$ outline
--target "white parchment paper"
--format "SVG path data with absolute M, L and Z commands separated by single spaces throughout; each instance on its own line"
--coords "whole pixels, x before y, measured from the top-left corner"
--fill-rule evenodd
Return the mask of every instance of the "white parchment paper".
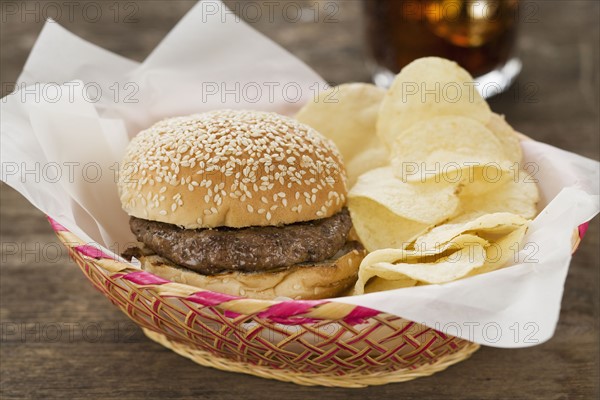
M 307 66 L 283 49 L 238 19 L 224 17 L 225 5 L 211 1 L 211 13 L 199 2 L 165 38 L 143 63 L 133 62 L 82 40 L 50 20 L 46 23 L 17 82 L 17 91 L 1 100 L 0 112 L 2 180 L 17 190 L 34 205 L 84 240 L 95 243 L 116 254 L 134 239 L 128 228 L 128 218 L 121 209 L 115 182 L 116 167 L 130 138 L 140 130 L 165 117 L 195 113 L 220 108 L 245 108 L 274 111 L 291 115 L 320 88 L 326 87 L 324 81 Z M 542 196 L 541 212 L 529 228 L 524 247 L 515 256 L 515 265 L 497 271 L 442 285 L 422 286 L 336 299 L 340 302 L 360 305 L 399 315 L 453 335 L 486 345 L 500 347 L 527 347 L 551 338 L 557 323 L 564 283 L 571 257 L 571 239 L 575 228 L 594 217 L 599 211 L 600 163 L 533 141 L 523 142 L 526 161 L 535 164 Z

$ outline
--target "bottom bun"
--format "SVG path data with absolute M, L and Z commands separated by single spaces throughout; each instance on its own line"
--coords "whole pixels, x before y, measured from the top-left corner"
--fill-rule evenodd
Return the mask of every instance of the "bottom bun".
M 149 253 L 147 249 L 128 249 L 125 254 L 137 258 L 141 263 L 142 269 L 169 280 L 197 287 L 206 290 L 256 299 L 274 299 L 278 297 L 285 297 L 298 300 L 322 299 L 342 295 L 356 283 L 359 264 L 367 253 L 358 242 L 350 241 L 332 258 L 318 263 L 304 263 L 295 265 L 285 269 L 267 272 L 241 273 L 237 272 L 214 275 L 204 275 L 179 266 L 162 257 L 155 254 Z

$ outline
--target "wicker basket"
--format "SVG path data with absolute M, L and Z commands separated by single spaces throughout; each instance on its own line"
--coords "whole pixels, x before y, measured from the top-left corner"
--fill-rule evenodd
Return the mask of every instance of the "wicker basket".
M 271 301 L 247 299 L 208 291 L 169 281 L 141 270 L 130 264 L 117 261 L 92 246 L 87 245 L 61 225 L 50 219 L 51 225 L 73 258 L 94 286 L 140 326 L 149 338 L 201 365 L 300 384 L 346 387 L 359 387 L 405 381 L 435 373 L 469 357 L 480 346 L 460 338 L 454 337 L 402 318 L 363 307 L 328 301 Z M 580 229 L 574 240 L 574 248 L 584 230 Z

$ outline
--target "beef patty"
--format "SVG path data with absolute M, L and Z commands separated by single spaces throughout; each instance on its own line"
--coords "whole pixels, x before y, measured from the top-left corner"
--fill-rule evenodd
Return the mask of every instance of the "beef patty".
M 233 271 L 249 272 L 273 270 L 305 262 L 318 262 L 330 258 L 345 245 L 352 223 L 346 208 L 332 217 L 282 226 L 254 227 L 237 229 L 231 228 L 201 229 L 184 229 L 175 225 L 131 217 L 130 226 L 137 239 L 159 255 L 177 264 L 207 275 Z

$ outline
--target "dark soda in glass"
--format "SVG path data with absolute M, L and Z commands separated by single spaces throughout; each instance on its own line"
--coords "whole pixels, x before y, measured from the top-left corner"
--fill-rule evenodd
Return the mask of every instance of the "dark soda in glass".
M 378 74 L 392 75 L 397 73 L 406 65 L 415 59 L 428 56 L 437 56 L 455 61 L 468 71 L 475 77 L 480 77 L 492 72 L 501 70 L 514 56 L 513 51 L 516 39 L 519 4 L 518 0 L 475 0 L 471 1 L 459 0 L 363 0 L 364 6 L 367 42 L 371 53 L 374 78 Z M 511 71 L 516 75 L 520 69 L 520 62 L 517 71 Z

